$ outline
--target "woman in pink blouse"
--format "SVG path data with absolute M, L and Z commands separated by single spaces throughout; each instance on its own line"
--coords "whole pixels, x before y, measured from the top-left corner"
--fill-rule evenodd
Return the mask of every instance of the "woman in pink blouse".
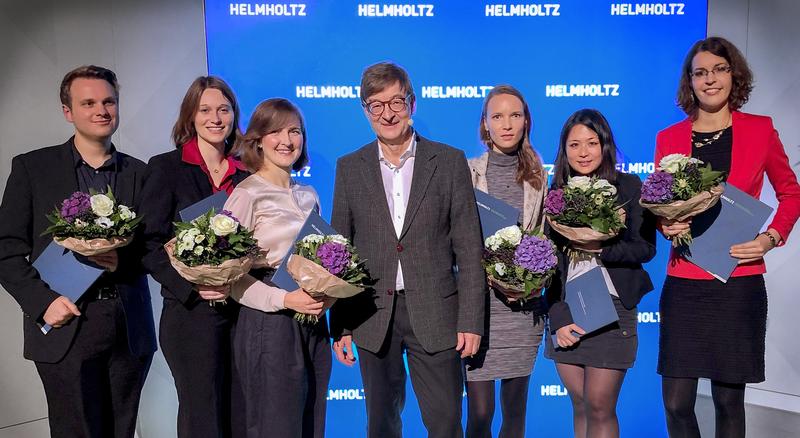
M 323 316 L 316 325 L 302 324 L 293 318 L 296 312 L 322 316 L 330 303 L 314 300 L 302 289 L 287 291 L 270 284 L 268 280 L 292 246 L 296 236 L 310 212 L 318 208 L 318 195 L 312 187 L 300 184 L 291 179 L 291 172 L 302 168 L 307 163 L 306 134 L 303 118 L 297 107 L 286 99 L 277 98 L 264 101 L 256 107 L 245 134 L 234 150 L 253 173 L 235 188 L 225 206 L 244 226 L 252 230 L 266 256 L 257 261 L 251 273 L 231 286 L 231 296 L 242 305 L 234 338 L 234 356 L 244 389 L 247 437 L 323 437 L 327 389 L 331 368 L 331 356 L 327 323 Z

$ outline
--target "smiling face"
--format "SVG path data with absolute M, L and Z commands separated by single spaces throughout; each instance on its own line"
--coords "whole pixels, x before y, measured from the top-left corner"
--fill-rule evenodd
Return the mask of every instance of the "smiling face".
M 62 110 L 66 120 L 74 125 L 76 135 L 92 141 L 104 141 L 110 138 L 118 127 L 118 99 L 111 84 L 104 79 L 82 78 L 76 78 L 70 85 L 70 95 L 71 101 L 70 106 L 62 105 Z
M 389 103 L 397 99 L 407 100 L 407 94 L 398 81 L 392 85 L 368 97 L 365 101 L 367 107 L 378 102 L 385 102 L 383 110 L 379 115 L 374 115 L 368 111 L 365 106 L 364 112 L 373 130 L 380 141 L 385 144 L 396 145 L 405 143 L 410 137 L 412 132 L 410 120 L 413 109 L 407 101 L 404 109 L 400 111 L 393 111 Z
M 294 164 L 301 156 L 303 145 L 303 133 L 300 120 L 296 115 L 293 114 L 288 117 L 288 122 L 284 127 L 272 131 L 263 136 L 260 143 L 263 153 L 263 164 L 262 168 L 266 170 L 277 167 L 287 172 L 290 172 Z
M 223 147 L 226 139 L 230 134 L 233 128 L 234 114 L 231 102 L 227 99 L 219 89 L 213 88 L 208 88 L 203 91 L 201 96 L 197 111 L 194 118 L 194 127 L 198 137 L 198 142 L 204 142 L 215 147 Z
M 525 131 L 525 122 L 524 103 L 518 98 L 510 94 L 498 94 L 490 99 L 487 105 L 484 123 L 488 132 L 493 150 L 507 154 L 515 152 L 519 146 Z
M 691 83 L 692 89 L 698 101 L 700 109 L 707 112 L 716 112 L 728 105 L 728 101 L 732 87 L 732 76 L 730 72 L 730 65 L 726 59 L 707 51 L 700 51 L 693 57 L 691 68 L 692 76 Z M 728 67 L 726 72 L 724 67 Z M 700 73 L 706 73 L 702 76 Z
M 599 168 L 602 162 L 602 145 L 597 133 L 583 124 L 576 124 L 570 131 L 567 137 L 566 146 L 566 154 L 569 166 L 575 174 L 579 175 L 590 176 Z

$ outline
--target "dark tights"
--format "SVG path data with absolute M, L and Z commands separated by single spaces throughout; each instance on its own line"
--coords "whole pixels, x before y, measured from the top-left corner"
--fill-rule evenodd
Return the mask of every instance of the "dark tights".
M 502 422 L 499 438 L 521 438 L 525 436 L 525 423 L 527 396 L 530 375 L 507 379 L 502 379 L 500 391 L 501 398 Z M 468 381 L 466 385 L 468 401 L 468 413 L 466 438 L 492 438 L 491 428 L 495 407 L 495 380 L 490 381 Z
M 619 426 L 616 411 L 617 402 L 626 371 L 627 370 L 597 368 L 570 364 L 557 363 L 556 368 L 561 379 L 568 391 L 572 404 L 574 434 L 576 438 L 600 438 L 619 437 Z
M 666 415 L 669 436 L 673 438 L 699 438 L 700 434 L 697 419 L 694 411 L 697 392 L 698 378 L 680 378 L 662 377 L 662 392 Z M 716 438 L 745 438 L 744 384 L 730 384 L 712 381 L 712 395 L 715 411 Z

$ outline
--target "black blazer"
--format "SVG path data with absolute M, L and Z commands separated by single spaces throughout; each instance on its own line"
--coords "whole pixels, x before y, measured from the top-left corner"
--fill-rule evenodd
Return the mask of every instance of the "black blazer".
M 622 303 L 626 309 L 632 309 L 637 306 L 643 296 L 654 288 L 648 273 L 643 269 L 642 264 L 648 262 L 655 256 L 656 248 L 655 218 L 650 212 L 639 205 L 639 201 L 642 183 L 638 176 L 617 172 L 615 185 L 619 202 L 623 204 L 626 214 L 625 227 L 618 236 L 603 242 L 599 257 L 606 268 Z M 545 295 L 549 307 L 550 329 L 553 334 L 560 328 L 573 323 L 568 306 L 564 301 L 564 285 L 567 277 L 568 259 L 564 250 L 569 241 L 546 225 L 546 233 L 555 243 L 558 249 L 558 268 Z
M 50 235 L 40 235 L 51 224 L 45 216 L 79 188 L 72 154 L 73 138 L 65 143 L 32 151 L 13 158 L 11 171 L 0 207 L 0 283 L 20 305 L 24 314 L 24 357 L 31 360 L 48 363 L 60 362 L 68 350 L 82 320 L 80 316 L 61 328 L 52 330 L 46 335 L 42 334 L 37 324 L 48 307 L 61 294 L 50 289 L 31 264 L 53 239 Z M 142 240 L 137 236 L 132 244 L 118 250 L 120 260 L 118 271 L 109 274 L 118 289 L 125 310 L 129 345 L 132 353 L 140 357 L 156 351 L 156 342 L 150 295 L 146 278 L 139 261 L 143 251 Z M 120 202 L 131 207 L 141 215 L 142 186 L 145 164 L 141 161 L 118 151 L 120 167 L 114 195 Z
M 207 176 L 199 166 L 182 161 L 182 149 L 178 148 L 173 151 L 154 156 L 148 162 L 143 192 L 143 196 L 148 202 L 142 206 L 146 252 L 143 263 L 154 279 L 162 285 L 161 291 L 162 297 L 180 300 L 185 306 L 191 306 L 199 297 L 191 283 L 181 277 L 172 266 L 162 245 L 174 237 L 173 223 L 181 220 L 179 214 L 181 210 L 212 195 L 213 190 Z M 236 186 L 250 174 L 238 168 L 232 177 Z

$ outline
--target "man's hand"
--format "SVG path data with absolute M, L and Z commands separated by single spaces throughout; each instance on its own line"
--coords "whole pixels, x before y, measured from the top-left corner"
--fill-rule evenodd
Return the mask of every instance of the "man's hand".
M 98 265 L 101 266 L 110 272 L 115 272 L 118 267 L 119 259 L 118 254 L 116 248 L 107 252 L 87 257 L 89 260 Z
M 458 332 L 457 337 L 457 343 L 456 350 L 461 352 L 461 358 L 471 357 L 478 352 L 479 346 L 480 346 L 481 336 L 476 334 L 463 332 Z
M 59 296 L 49 305 L 42 318 L 46 323 L 54 328 L 59 328 L 68 323 L 73 317 L 82 315 L 81 313 L 75 304 L 68 298 L 64 296 Z
M 352 335 L 344 335 L 338 340 L 334 341 L 333 347 L 337 360 L 343 364 L 348 366 L 352 366 L 356 360 L 353 352 Z

